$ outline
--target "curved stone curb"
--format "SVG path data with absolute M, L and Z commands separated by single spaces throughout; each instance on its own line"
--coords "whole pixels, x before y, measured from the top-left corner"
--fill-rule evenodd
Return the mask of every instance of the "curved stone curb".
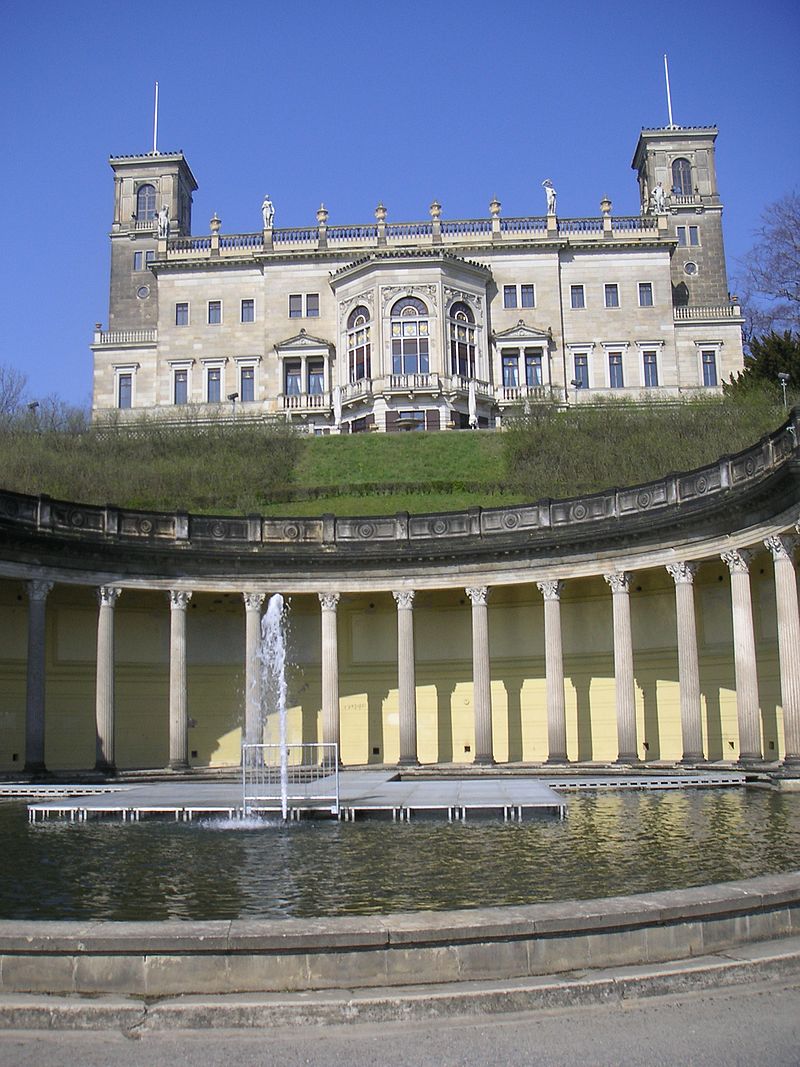
M 756 982 L 800 979 L 800 937 L 761 944 L 739 952 L 639 968 L 630 967 L 588 972 L 579 976 L 517 980 L 500 983 L 454 983 L 354 991 L 337 989 L 313 993 L 164 998 L 150 1003 L 130 998 L 101 997 L 96 999 L 18 994 L 0 997 L 0 1030 L 119 1030 L 128 1031 L 242 1029 L 288 1026 L 432 1020 L 457 1016 L 476 1016 L 618 1003 L 625 1000 L 695 992 Z
M 715 885 L 622 897 L 458 911 L 406 913 L 314 919 L 144 923 L 0 921 L 0 993 L 94 994 L 156 998 L 187 995 L 262 994 L 348 988 L 361 989 L 479 981 L 502 982 L 607 967 L 654 965 L 671 960 L 694 959 L 741 949 L 745 945 L 800 935 L 800 871 Z

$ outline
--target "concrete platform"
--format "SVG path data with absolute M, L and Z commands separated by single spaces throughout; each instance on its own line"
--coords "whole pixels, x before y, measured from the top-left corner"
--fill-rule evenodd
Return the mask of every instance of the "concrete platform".
M 422 816 L 461 820 L 482 815 L 518 821 L 540 812 L 563 818 L 568 802 L 542 779 L 526 778 L 404 781 L 394 773 L 383 771 L 342 771 L 339 775 L 339 810 L 334 810 L 330 802 L 331 778 L 321 778 L 309 783 L 306 797 L 290 800 L 290 817 L 333 815 L 348 821 L 363 817 L 382 817 L 404 822 Z M 214 815 L 237 819 L 248 814 L 277 814 L 281 811 L 280 799 L 262 799 L 245 807 L 240 782 L 175 781 L 96 786 L 54 787 L 52 798 L 46 785 L 37 788 L 37 799 L 28 803 L 29 819 L 33 822 L 55 816 L 81 822 L 91 817 L 112 816 L 135 821 L 148 816 L 160 815 L 185 820 Z

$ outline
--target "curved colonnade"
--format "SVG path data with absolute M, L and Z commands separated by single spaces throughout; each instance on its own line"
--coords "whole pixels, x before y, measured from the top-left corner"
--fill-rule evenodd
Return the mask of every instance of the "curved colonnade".
M 27 600 L 27 639 L 24 650 L 24 766 L 30 772 L 44 771 L 53 631 L 48 625 L 48 605 L 56 588 L 65 604 L 92 589 L 97 598 L 91 662 L 83 655 L 80 678 L 92 674 L 97 770 L 109 772 L 132 761 L 117 758 L 118 615 L 126 597 L 159 594 L 169 619 L 166 707 L 170 767 L 189 767 L 191 716 L 187 646 L 191 609 L 202 596 L 244 607 L 238 736 L 256 737 L 260 703 L 256 652 L 264 600 L 275 591 L 293 597 L 316 613 L 315 687 L 297 719 L 305 740 L 339 741 L 344 762 L 366 762 L 345 735 L 354 720 L 343 715 L 340 620 L 347 601 L 391 604 L 394 663 L 376 652 L 393 709 L 382 725 L 395 736 L 370 753 L 403 765 L 454 760 L 458 746 L 423 743 L 419 731 L 430 732 L 420 700 L 420 649 L 415 637 L 420 599 L 425 600 L 426 632 L 442 639 L 441 661 L 447 658 L 446 630 L 455 624 L 471 635 L 464 659 L 472 673 L 464 679 L 471 719 L 464 754 L 477 765 L 515 757 L 534 762 L 610 758 L 629 765 L 648 757 L 635 667 L 648 606 L 631 622 L 642 575 L 674 585 L 671 633 L 659 622 L 661 643 L 676 662 L 674 710 L 656 698 L 656 716 L 674 715 L 676 757 L 692 764 L 727 756 L 748 764 L 781 756 L 786 767 L 800 767 L 800 627 L 795 552 L 800 525 L 800 411 L 795 410 L 785 425 L 743 452 L 703 468 L 638 486 L 560 501 L 417 516 L 286 518 L 199 516 L 96 507 L 6 492 L 0 493 L 0 595 L 17 627 Z M 528 710 L 545 749 L 531 759 L 532 746 L 524 738 L 513 753 L 508 722 L 498 725 L 498 686 L 504 683 L 491 640 L 493 603 L 512 604 L 523 599 L 528 619 L 541 612 L 544 668 Z M 712 564 L 725 576 L 735 694 L 735 739 L 711 752 L 701 688 L 695 578 Z M 616 744 L 601 752 L 575 744 L 574 714 L 566 699 L 565 664 L 580 660 L 583 640 L 610 649 L 609 708 Z M 768 637 L 755 632 L 751 572 L 754 560 L 771 564 Z M 608 634 L 596 635 L 607 610 L 572 604 L 571 648 L 565 653 L 562 608 L 574 582 L 610 603 Z M 765 659 L 775 662 L 774 689 L 780 693 L 768 751 L 759 686 Z M 19 663 L 0 663 L 6 678 L 6 706 L 11 706 Z M 368 650 L 376 632 L 383 625 L 375 614 L 360 626 Z M 206 649 L 214 645 L 213 618 L 203 631 Z

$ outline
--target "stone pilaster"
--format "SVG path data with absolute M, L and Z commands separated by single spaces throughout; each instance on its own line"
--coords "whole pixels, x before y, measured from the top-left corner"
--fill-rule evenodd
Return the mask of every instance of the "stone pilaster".
M 762 759 L 760 717 L 760 707 L 757 678 L 757 664 L 753 623 L 749 568 L 752 553 L 744 550 L 734 550 L 720 555 L 730 570 L 734 649 L 737 713 L 739 736 L 740 758 L 744 762 Z
M 678 662 L 683 758 L 683 762 L 692 763 L 703 761 L 701 703 L 695 607 L 694 600 L 694 578 L 698 565 L 690 562 L 680 562 L 666 567 L 675 584 L 678 651 Z
M 191 591 L 179 590 L 169 590 L 170 610 L 170 669 L 169 692 L 170 725 L 169 746 L 169 766 L 176 770 L 188 769 L 189 763 L 188 732 L 188 711 L 186 645 L 186 620 L 188 603 L 192 595 Z
M 784 728 L 785 764 L 795 766 L 800 765 L 800 617 L 794 559 L 797 538 L 792 535 L 776 535 L 765 540 L 765 545 L 770 551 L 774 560 L 779 655 Z
M 98 618 L 96 665 L 96 697 L 95 708 L 96 730 L 96 750 L 95 769 L 104 773 L 113 773 L 116 769 L 115 756 L 115 604 L 121 592 L 121 588 L 110 586 L 100 586 L 97 592 L 99 609 Z
M 52 582 L 36 580 L 26 582 L 28 601 L 28 637 L 25 736 L 25 771 L 36 773 L 45 771 L 45 697 L 46 665 L 46 599 L 53 586 Z
M 612 590 L 616 702 L 618 741 L 618 763 L 639 763 L 637 741 L 633 658 L 629 589 L 632 576 L 628 571 L 603 575 Z
M 473 695 L 475 731 L 475 764 L 494 764 L 493 749 L 492 726 L 491 687 L 488 624 L 488 597 L 489 591 L 487 587 L 466 588 L 472 604 Z
M 417 740 L 416 701 L 414 634 L 413 612 L 414 591 L 397 591 L 393 593 L 397 608 L 398 652 L 399 741 L 399 765 L 418 765 Z
M 565 696 L 560 601 L 564 582 L 552 580 L 536 583 L 544 599 L 544 619 L 548 752 L 548 763 L 567 763 Z
M 264 593 L 244 592 L 243 597 L 245 608 L 245 719 L 243 735 L 244 743 L 255 744 L 262 742 L 261 727 L 262 682 L 261 667 L 258 655 L 261 638 L 261 627 L 262 609 L 265 598 Z
M 321 609 L 322 705 L 322 739 L 323 743 L 340 745 L 339 682 L 337 614 L 340 594 L 336 593 L 318 593 Z M 337 749 L 337 759 L 341 762 L 341 750 Z

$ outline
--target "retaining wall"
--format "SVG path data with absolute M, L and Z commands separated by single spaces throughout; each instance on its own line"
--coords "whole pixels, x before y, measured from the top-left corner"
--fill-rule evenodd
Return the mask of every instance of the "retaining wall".
M 300 920 L 249 920 L 153 923 L 0 921 L 0 993 L 119 994 L 153 997 L 182 994 L 289 991 L 347 987 L 353 988 L 537 976 L 592 968 L 661 962 L 711 954 L 737 945 L 800 934 L 800 871 L 683 890 L 581 901 L 444 912 L 426 912 Z

